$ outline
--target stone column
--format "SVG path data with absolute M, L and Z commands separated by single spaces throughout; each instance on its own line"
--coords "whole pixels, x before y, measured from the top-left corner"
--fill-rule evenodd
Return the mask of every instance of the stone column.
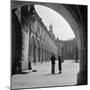
M 43 49 L 43 60 L 45 63 L 45 49 Z
M 80 70 L 77 76 L 77 85 L 86 85 L 87 83 L 87 49 L 85 48 L 81 48 L 80 51 Z
M 41 63 L 42 55 L 42 48 L 40 46 L 40 61 Z
M 48 51 L 46 49 L 46 61 L 48 61 Z
M 14 9 L 11 11 L 12 17 L 11 16 L 12 20 L 11 18 L 12 22 L 11 25 L 12 23 L 12 29 L 11 27 L 12 31 L 11 32 L 12 36 L 11 34 L 12 38 L 12 44 L 11 42 L 12 46 L 12 52 L 11 50 L 12 54 L 11 57 L 12 55 L 11 59 L 12 57 L 12 63 L 11 61 L 12 65 L 12 75 L 16 73 L 18 73 L 22 71 L 22 42 L 23 40 L 22 35 L 22 31 L 21 27 L 22 29 L 21 24 L 18 17 L 15 12 L 16 11 L 18 10 Z M 19 14 L 19 16 L 20 16 L 20 15 Z
M 48 62 L 49 60 L 49 56 L 50 58 L 49 50 L 48 52 Z
M 45 63 L 47 61 L 46 50 L 45 48 Z
M 34 64 L 36 64 L 36 45 L 34 45 L 34 47 L 33 58 Z
M 40 47 L 38 47 L 38 60 L 40 63 Z
M 35 55 L 36 59 L 36 63 L 38 60 L 38 46 L 36 46 L 36 57 Z
M 31 34 L 31 29 L 29 32 L 29 42 L 28 55 L 28 69 L 32 70 L 30 69 L 32 69 L 31 64 L 31 57 L 30 59 L 31 55 L 31 40 L 30 42 Z
M 42 47 L 41 50 L 41 63 L 42 63 L 43 51 Z
M 41 64 L 43 60 L 43 47 L 42 49 L 42 53 Z

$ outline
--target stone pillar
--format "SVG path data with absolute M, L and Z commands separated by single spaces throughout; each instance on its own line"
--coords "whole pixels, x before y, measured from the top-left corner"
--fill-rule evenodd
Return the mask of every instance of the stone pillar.
M 46 50 L 45 48 L 45 63 L 47 61 Z
M 41 63 L 42 55 L 42 48 L 40 46 L 40 61 Z
M 44 59 L 43 54 L 43 47 L 42 50 L 42 63 L 43 61 L 43 57 Z
M 22 66 L 21 68 L 22 64 L 22 40 L 23 42 L 22 34 L 21 23 L 19 21 L 18 17 L 15 12 L 16 9 L 13 9 L 11 12 L 12 16 L 11 14 L 12 18 L 11 16 L 12 20 L 11 18 L 12 22 L 11 25 L 12 23 L 12 29 L 11 27 L 12 31 L 11 32 L 12 36 L 11 34 L 12 38 L 12 52 L 11 50 L 12 54 L 11 57 L 12 55 L 11 59 L 12 57 L 12 63 L 11 61 L 12 65 L 12 75 L 16 73 L 18 73 L 22 71 Z
M 36 59 L 36 63 L 38 60 L 38 47 L 36 45 L 36 57 L 35 55 Z
M 43 49 L 43 60 L 45 63 L 45 49 Z
M 49 60 L 49 50 L 48 52 L 48 62 Z
M 30 42 L 31 34 L 31 29 L 29 32 L 29 42 L 28 55 L 28 69 L 32 70 L 30 69 L 32 69 L 31 64 L 31 57 L 30 59 L 31 55 L 31 40 Z
M 48 61 L 48 51 L 46 49 L 46 61 Z
M 34 54 L 33 58 L 34 60 L 33 59 L 35 65 L 36 63 L 36 45 L 34 45 Z
M 85 48 L 81 48 L 80 51 L 80 70 L 77 76 L 77 85 L 86 85 L 87 83 L 87 49 Z
M 40 47 L 38 47 L 38 62 L 40 62 Z
M 43 53 L 43 49 L 41 47 L 41 62 L 42 64 Z

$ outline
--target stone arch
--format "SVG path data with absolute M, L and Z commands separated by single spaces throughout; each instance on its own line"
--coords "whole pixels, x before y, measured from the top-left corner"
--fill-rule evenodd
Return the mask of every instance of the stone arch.
M 68 22 L 74 33 L 77 39 L 77 43 L 79 48 L 81 48 L 81 40 L 79 39 L 84 38 L 81 36 L 84 36 L 80 34 L 82 34 L 82 31 L 79 29 L 81 28 L 80 25 L 77 25 L 81 23 L 78 22 L 77 24 L 77 22 L 70 12 L 69 11 L 66 6 L 61 4 L 57 4 L 53 3 L 54 4 L 48 3 L 43 3 L 39 2 L 41 3 L 37 2 L 39 3 L 35 3 L 33 4 L 40 5 L 41 5 L 49 8 L 55 11 L 64 17 L 64 19 Z
M 78 74 L 78 77 L 77 84 L 87 84 L 87 8 L 85 6 L 81 6 L 77 5 L 78 6 L 73 5 L 73 6 L 61 4 L 57 4 L 53 3 L 51 4 L 52 3 L 47 3 L 35 2 L 34 4 L 38 5 L 42 5 L 47 7 L 55 11 L 64 17 L 64 19 L 68 22 L 74 33 L 75 34 L 78 48 L 79 48 L 80 54 L 79 59 L 80 57 L 80 70 Z
M 67 22 L 68 22 L 72 29 L 76 37 L 77 41 L 78 47 L 80 50 L 80 71 L 78 77 L 79 78 L 77 83 L 80 84 L 87 84 L 87 69 L 86 71 L 87 66 L 87 62 L 86 58 L 87 60 L 87 54 L 86 56 L 87 50 L 87 38 L 86 34 L 87 36 L 87 30 L 86 32 L 87 28 L 87 8 L 84 7 L 86 6 L 78 6 L 80 5 L 75 6 L 73 4 L 73 6 L 61 4 L 51 3 L 53 4 L 49 3 L 33 2 L 28 2 L 24 4 L 29 4 L 29 3 L 31 4 L 42 5 L 52 9 L 53 10 L 57 12 L 64 17 Z M 15 7 L 11 7 L 14 8 L 19 6 L 13 6 Z M 73 8 L 74 7 L 74 10 Z

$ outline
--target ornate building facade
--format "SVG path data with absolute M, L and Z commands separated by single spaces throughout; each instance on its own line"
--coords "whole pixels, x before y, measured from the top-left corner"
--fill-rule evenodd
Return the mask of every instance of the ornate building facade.
M 76 38 L 73 38 L 75 39 L 65 41 L 57 39 L 56 42 L 58 50 L 58 54 L 60 55 L 65 59 L 77 59 L 75 58 L 79 59 L 79 51 L 77 45 Z
M 18 58 L 19 57 L 21 58 L 19 59 L 20 58 L 17 59 L 17 63 L 20 63 L 20 65 L 15 65 L 16 59 L 15 60 L 16 55 L 14 55 L 15 57 L 14 56 L 12 60 L 13 66 L 13 70 L 14 68 L 17 73 L 19 69 L 21 71 L 29 69 L 31 69 L 31 62 L 35 62 L 33 63 L 36 64 L 38 62 L 49 61 L 52 54 L 53 52 L 56 56 L 57 54 L 57 47 L 55 43 L 55 41 L 52 37 L 50 33 L 47 29 L 42 20 L 37 13 L 33 5 L 24 5 L 26 6 L 21 6 L 17 8 L 12 9 L 12 13 L 13 11 L 15 15 L 15 18 L 16 16 L 17 20 L 16 19 L 12 19 L 12 27 L 18 27 L 14 24 L 18 19 L 18 23 L 20 23 L 20 28 L 21 26 L 20 31 L 22 32 L 20 32 L 22 36 L 21 35 L 20 52 L 22 54 L 18 54 Z M 15 30 L 15 28 L 12 28 L 12 32 L 15 32 L 19 29 Z M 14 46 L 18 46 L 18 42 L 16 45 L 14 44 L 13 44 Z M 17 50 L 15 49 L 11 51 L 15 52 Z M 15 37 L 11 36 L 13 37 L 11 38 L 17 38 Z M 17 51 L 17 53 L 19 49 L 18 47 Z M 13 17 L 13 13 L 12 14 Z

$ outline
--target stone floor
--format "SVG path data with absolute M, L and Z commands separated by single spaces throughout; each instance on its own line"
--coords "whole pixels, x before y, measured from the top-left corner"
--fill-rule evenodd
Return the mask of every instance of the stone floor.
M 24 72 L 29 72 L 25 74 L 20 74 L 14 75 L 11 79 L 11 87 L 12 89 L 23 88 L 32 88 L 43 87 L 60 86 L 75 85 L 77 84 L 77 74 L 79 70 L 79 63 L 75 63 L 74 61 L 69 60 L 65 60 L 62 65 L 62 73 L 60 74 L 58 74 L 58 63 L 56 60 L 55 69 L 55 74 L 52 75 L 51 72 L 51 63 L 49 62 L 45 62 L 41 64 L 42 63 L 37 63 L 36 65 L 32 64 L 32 66 L 33 72 L 29 70 L 28 70 Z

